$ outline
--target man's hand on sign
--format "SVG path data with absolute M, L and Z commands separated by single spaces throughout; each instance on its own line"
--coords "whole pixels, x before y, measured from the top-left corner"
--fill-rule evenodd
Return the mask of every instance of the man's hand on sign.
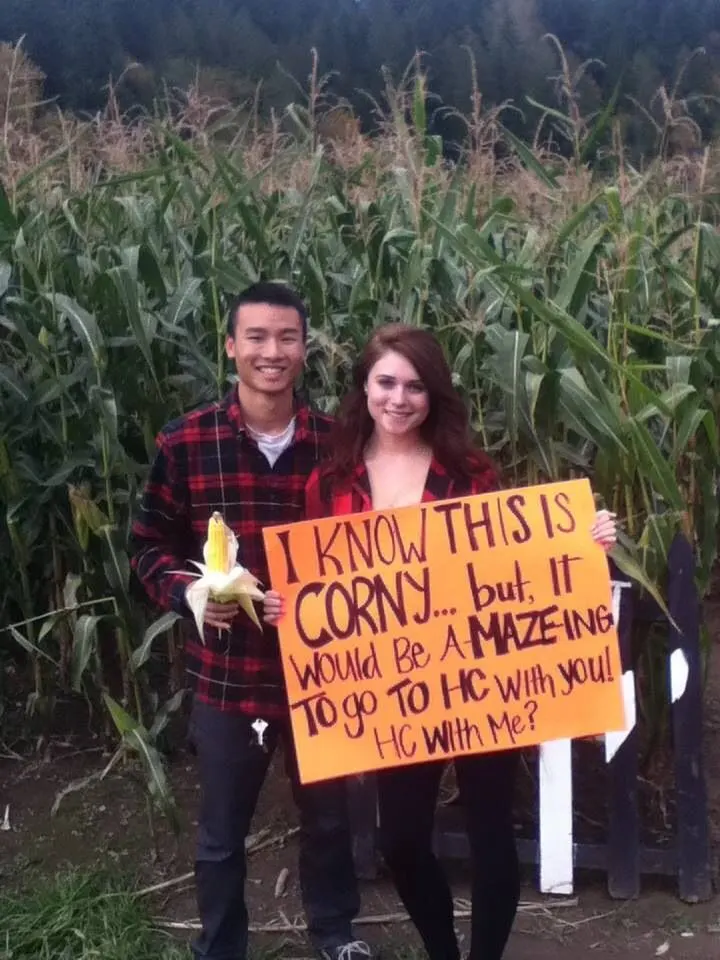
M 595 521 L 591 529 L 591 533 L 595 542 L 602 546 L 605 551 L 609 551 L 616 544 L 617 538 L 617 530 L 616 515 L 606 510 L 601 510 L 596 513 Z
M 264 598 L 264 619 L 266 623 L 275 626 L 284 614 L 284 599 L 280 594 L 274 591 L 266 591 Z

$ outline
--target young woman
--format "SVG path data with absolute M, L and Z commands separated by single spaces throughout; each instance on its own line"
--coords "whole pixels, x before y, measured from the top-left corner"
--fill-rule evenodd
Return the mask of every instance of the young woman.
M 306 489 L 308 518 L 391 508 L 494 491 L 500 484 L 492 461 L 471 443 L 467 410 L 452 384 L 451 374 L 438 341 L 429 332 L 395 323 L 376 329 L 356 365 L 352 389 L 343 401 L 337 421 L 331 459 L 311 475 Z M 444 762 L 430 761 L 377 773 L 381 850 L 401 898 L 422 939 L 431 960 L 460 960 L 453 919 L 453 902 L 449 885 L 432 849 L 433 822 Z M 513 799 L 519 750 L 458 758 L 454 760 L 461 801 L 465 809 L 472 861 L 472 907 L 470 960 L 500 960 L 513 924 L 520 895 L 519 868 L 514 835 Z M 615 521 L 605 510 L 596 516 L 592 537 L 608 550 L 615 541 Z M 265 618 L 275 624 L 284 613 L 282 597 L 275 592 L 267 593 Z

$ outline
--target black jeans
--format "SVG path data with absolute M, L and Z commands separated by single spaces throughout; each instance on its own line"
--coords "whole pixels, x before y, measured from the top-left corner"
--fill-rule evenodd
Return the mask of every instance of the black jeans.
M 444 763 L 431 762 L 378 772 L 377 776 L 380 822 L 380 845 L 387 865 L 408 914 L 418 930 L 431 960 L 458 960 L 460 954 L 454 928 L 452 895 L 445 875 L 433 852 L 432 839 L 436 804 Z M 514 835 L 512 808 L 519 753 L 513 751 L 459 758 L 455 762 L 461 801 L 465 809 L 471 854 L 472 878 L 472 904 L 470 960 L 501 960 L 516 915 L 520 892 L 519 865 Z
M 190 737 L 197 751 L 201 793 L 195 875 L 202 931 L 193 947 L 195 957 L 210 960 L 246 960 L 248 939 L 248 917 L 244 896 L 246 873 L 245 842 L 271 757 L 279 739 L 283 739 L 287 770 L 300 816 L 299 878 L 310 938 L 317 949 L 336 946 L 352 940 L 351 924 L 359 909 L 359 896 L 354 869 L 345 780 L 335 780 L 301 786 L 288 723 L 273 722 L 265 732 L 266 750 L 259 745 L 249 717 L 225 713 L 195 700 L 190 725 Z

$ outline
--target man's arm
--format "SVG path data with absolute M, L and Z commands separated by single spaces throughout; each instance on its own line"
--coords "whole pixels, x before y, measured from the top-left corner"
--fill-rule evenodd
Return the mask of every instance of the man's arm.
M 185 602 L 185 591 L 192 579 L 172 571 L 188 569 L 187 562 L 187 555 L 192 539 L 187 503 L 188 487 L 179 480 L 173 451 L 161 435 L 158 442 L 158 449 L 144 489 L 137 517 L 133 525 L 131 536 L 132 567 L 149 597 L 161 608 L 185 615 L 189 612 Z

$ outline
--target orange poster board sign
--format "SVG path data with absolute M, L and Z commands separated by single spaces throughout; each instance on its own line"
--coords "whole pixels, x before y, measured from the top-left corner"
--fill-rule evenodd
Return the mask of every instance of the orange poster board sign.
M 264 533 L 272 586 L 284 596 L 287 609 L 279 628 L 282 659 L 301 780 L 307 782 L 423 761 L 533 745 L 559 738 L 573 738 L 624 729 L 619 646 L 612 615 L 610 574 L 604 552 L 590 537 L 595 508 L 589 482 L 577 480 L 416 506 L 267 528 Z

